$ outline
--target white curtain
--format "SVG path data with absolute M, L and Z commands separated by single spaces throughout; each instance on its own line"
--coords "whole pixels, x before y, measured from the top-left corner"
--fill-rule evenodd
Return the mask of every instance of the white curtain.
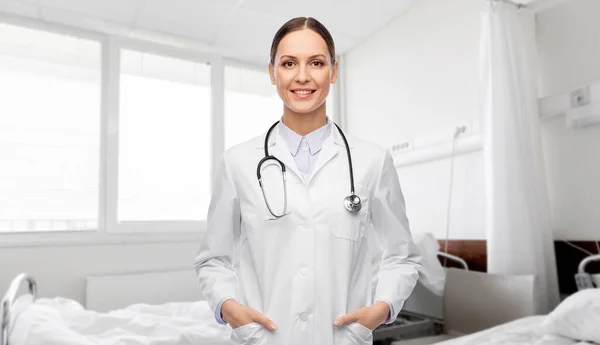
M 480 103 L 483 128 L 486 195 L 486 221 L 488 272 L 502 274 L 536 274 L 539 286 L 539 313 L 548 313 L 559 303 L 559 297 L 551 219 L 541 140 L 540 125 L 537 104 L 537 87 L 535 29 L 534 13 L 525 8 L 517 8 L 514 4 L 491 0 L 482 16 L 482 26 L 480 60 Z

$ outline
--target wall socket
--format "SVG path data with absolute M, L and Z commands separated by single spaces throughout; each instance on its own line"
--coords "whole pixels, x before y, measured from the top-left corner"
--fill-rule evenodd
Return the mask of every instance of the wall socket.
M 407 150 L 412 148 L 412 143 L 411 141 L 408 141 L 398 144 L 392 146 L 392 151 L 394 151 Z
M 572 92 L 571 91 L 570 97 L 571 103 L 571 107 L 577 107 L 585 105 L 590 103 L 590 90 L 588 85 L 584 87 L 576 90 Z

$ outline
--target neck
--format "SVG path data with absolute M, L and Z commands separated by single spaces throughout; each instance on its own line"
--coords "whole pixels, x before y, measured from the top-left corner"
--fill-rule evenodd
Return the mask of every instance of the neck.
M 326 125 L 327 122 L 326 113 L 325 103 L 313 112 L 309 113 L 298 113 L 286 107 L 285 108 L 282 120 L 285 125 L 299 135 L 304 136 Z

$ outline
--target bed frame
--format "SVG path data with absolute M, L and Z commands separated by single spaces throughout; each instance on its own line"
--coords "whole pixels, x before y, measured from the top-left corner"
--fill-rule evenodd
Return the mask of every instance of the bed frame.
M 591 275 L 585 272 L 585 268 L 587 264 L 593 261 L 600 261 L 600 253 L 595 255 L 591 255 L 583 259 L 579 264 L 577 273 L 575 275 L 575 279 L 576 285 L 579 290 L 587 289 L 597 287 L 595 288 L 600 288 L 598 282 L 594 283 Z
M 466 261 L 463 259 L 457 256 L 444 252 L 438 252 L 437 254 L 438 256 L 447 259 L 451 259 L 449 260 L 454 261 L 457 263 L 465 270 L 469 270 L 469 267 Z
M 593 261 L 600 261 L 600 254 L 596 254 L 598 255 L 592 255 L 587 257 L 581 261 L 578 267 L 578 273 L 585 273 L 585 268 L 587 264 Z
M 11 322 L 11 311 L 19 289 L 26 281 L 28 285 L 28 293 L 32 296 L 34 301 L 37 297 L 37 284 L 33 278 L 25 273 L 22 273 L 13 279 L 8 290 L 4 296 L 1 305 L 2 315 L 0 331 L 0 345 L 9 345 L 9 334 Z

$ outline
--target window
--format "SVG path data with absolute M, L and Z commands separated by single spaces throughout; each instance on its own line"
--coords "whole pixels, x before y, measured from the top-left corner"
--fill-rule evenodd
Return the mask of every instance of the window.
M 277 93 L 275 86 L 271 84 L 268 71 L 262 72 L 245 68 L 225 66 L 225 104 L 224 108 L 225 114 L 225 149 L 263 134 L 274 122 L 280 120 L 283 112 L 283 104 Z
M 0 23 L 0 142 L 0 232 L 32 232 L 45 231 L 96 230 L 98 226 L 101 90 L 101 44 L 95 41 Z
M 117 221 L 197 221 L 205 219 L 210 199 L 210 172 L 212 168 L 211 143 L 211 95 L 210 68 L 208 64 L 130 50 L 121 50 L 121 61 L 119 105 L 119 119 L 118 198 Z

